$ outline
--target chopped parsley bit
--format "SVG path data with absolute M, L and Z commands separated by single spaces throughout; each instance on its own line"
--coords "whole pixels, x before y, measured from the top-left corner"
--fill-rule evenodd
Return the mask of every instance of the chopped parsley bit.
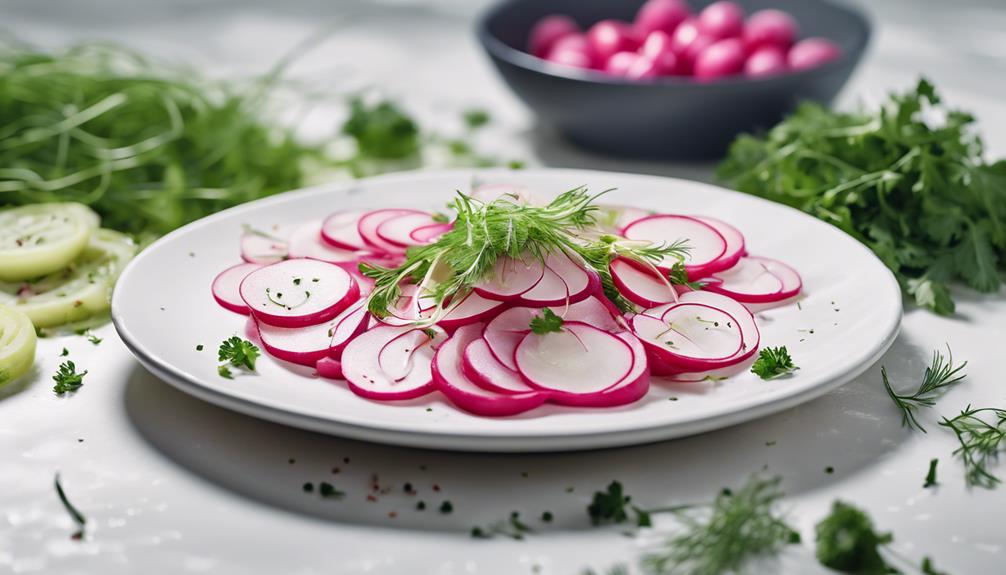
M 322 498 L 328 498 L 341 499 L 345 496 L 345 492 L 338 490 L 331 484 L 327 482 L 319 482 L 319 493 Z
M 824 470 L 826 474 L 833 474 L 835 470 L 836 469 L 832 466 L 826 466 Z
M 70 354 L 69 353 L 68 349 L 64 347 L 61 352 L 60 355 L 60 357 L 66 357 Z
M 424 511 L 425 510 L 427 506 L 425 502 L 421 500 L 416 503 L 416 509 L 420 511 Z
M 228 379 L 233 379 L 233 372 L 229 369 L 227 365 L 223 364 L 218 366 L 218 374 L 222 377 Z
M 923 575 L 948 575 L 948 573 L 941 571 L 937 570 L 933 564 L 932 560 L 928 557 L 924 557 L 920 568 Z
M 530 321 L 530 328 L 533 333 L 538 335 L 542 335 L 553 332 L 562 332 L 563 319 L 557 315 L 550 309 L 546 307 L 542 311 L 542 315 L 533 317 Z
M 464 112 L 462 116 L 464 122 L 468 129 L 474 130 L 484 126 L 490 122 L 490 114 L 485 109 L 471 109 Z
M 554 517 L 554 515 L 549 511 L 544 511 L 541 516 L 541 520 L 546 523 L 549 523 L 553 521 Z
M 441 514 L 449 514 L 453 512 L 453 504 L 448 500 L 446 500 L 440 505 L 439 510 Z
M 777 441 L 773 440 L 771 441 L 766 441 L 765 444 L 767 446 L 773 446 L 777 444 Z
M 69 360 L 60 364 L 58 371 L 52 378 L 55 382 L 53 390 L 58 396 L 78 390 L 83 384 L 83 378 L 88 372 L 86 370 L 80 373 L 76 373 L 76 367 L 73 361 Z
M 195 349 L 197 350 L 195 351 L 203 351 L 204 347 L 202 344 L 198 344 Z
M 568 486 L 565 488 L 565 492 L 568 493 L 573 493 L 575 489 L 573 486 Z
M 426 412 L 432 412 L 433 410 L 431 407 L 427 407 L 426 410 Z
M 531 528 L 520 520 L 520 516 L 517 511 L 513 511 L 507 520 L 503 520 L 497 521 L 484 527 L 477 526 L 472 528 L 470 533 L 473 538 L 481 538 L 488 539 L 498 535 L 505 536 L 517 540 L 522 540 L 526 534 L 535 532 Z
M 678 401 L 679 399 L 679 398 L 675 396 L 671 396 L 667 398 L 669 399 L 668 400 L 673 402 L 674 401 Z
M 231 379 L 233 375 L 226 365 L 241 368 L 251 372 L 255 371 L 255 362 L 260 353 L 258 348 L 250 342 L 233 335 L 228 339 L 223 341 L 220 346 L 218 352 L 218 361 L 228 363 L 224 365 L 219 366 L 218 371 L 220 375 L 226 378 Z
M 301 278 L 294 278 L 293 281 L 294 285 L 300 285 L 301 281 L 302 281 Z
M 939 460 L 938 458 L 934 458 L 930 460 L 929 465 L 928 471 L 925 477 L 925 481 L 923 487 L 927 488 L 938 485 L 937 478 L 937 467 Z
M 959 383 L 967 376 L 961 372 L 967 365 L 967 361 L 955 367 L 952 354 L 948 346 L 947 360 L 939 350 L 934 351 L 930 366 L 925 369 L 922 382 L 916 391 L 910 395 L 900 395 L 894 391 L 890 383 L 885 367 L 881 366 L 881 377 L 886 391 L 902 414 L 902 425 L 910 428 L 914 428 L 925 433 L 926 431 L 916 419 L 915 412 L 919 407 L 932 407 L 942 391 Z
M 423 328 L 423 332 L 427 335 L 430 340 L 434 339 L 437 335 L 437 331 L 432 328 Z
M 764 380 L 770 379 L 793 372 L 797 369 L 785 346 L 774 348 L 765 348 L 760 351 L 757 359 L 753 364 L 750 371 Z
M 889 544 L 894 538 L 890 533 L 877 533 L 869 516 L 861 510 L 849 504 L 836 500 L 833 504 L 831 514 L 816 525 L 816 557 L 822 565 L 845 573 L 882 574 L 892 572 L 891 568 L 885 561 L 879 551 L 879 547 Z
M 310 482 L 305 482 L 302 487 L 302 490 L 306 493 L 310 493 L 314 491 L 314 485 Z
M 104 340 L 96 336 L 88 331 L 86 331 L 81 335 L 84 335 L 87 340 L 92 344 L 96 346 L 100 344 Z
M 87 520 L 85 516 L 69 501 L 62 486 L 59 473 L 57 472 L 54 478 L 54 485 L 58 496 L 62 504 L 77 526 L 77 530 L 70 538 L 74 540 L 82 540 L 84 536 L 84 532 Z
M 651 525 L 650 512 L 644 510 L 630 504 L 631 496 L 625 495 L 622 483 L 613 480 L 607 487 L 605 491 L 599 491 L 594 493 L 592 500 L 586 510 L 593 526 L 605 524 L 619 524 L 628 520 L 631 512 L 635 517 L 635 521 L 638 527 L 646 527 Z
M 521 160 L 510 160 L 507 164 L 508 168 L 512 170 L 520 170 L 526 168 L 526 163 Z

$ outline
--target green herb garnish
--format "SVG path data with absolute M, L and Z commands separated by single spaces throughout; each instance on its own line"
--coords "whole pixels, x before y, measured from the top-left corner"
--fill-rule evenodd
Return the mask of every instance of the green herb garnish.
M 525 535 L 535 532 L 519 518 L 521 517 L 517 511 L 513 511 L 506 520 L 500 520 L 492 523 L 486 526 L 476 526 L 471 529 L 470 534 L 472 538 L 490 539 L 496 536 L 501 536 L 508 537 L 515 540 L 523 540 Z
M 221 343 L 218 352 L 218 361 L 227 363 L 232 366 L 241 368 L 251 371 L 255 371 L 255 362 L 260 353 L 258 348 L 250 342 L 236 336 L 232 336 Z
M 995 487 L 1002 481 L 989 470 L 989 466 L 997 462 L 1000 456 L 1006 449 L 1006 409 L 992 408 L 983 408 L 975 409 L 969 406 L 958 415 L 952 418 L 944 418 L 939 424 L 953 431 L 958 439 L 959 447 L 953 453 L 960 456 L 965 468 L 965 476 L 968 486 L 978 486 L 990 489 Z
M 879 552 L 879 548 L 891 542 L 894 537 L 889 533 L 877 533 L 869 516 L 861 510 L 849 504 L 839 501 L 834 501 L 830 515 L 816 525 L 816 555 L 819 562 L 827 567 L 841 572 L 868 575 L 879 575 L 895 572 L 885 561 Z
M 758 357 L 752 366 L 750 371 L 765 380 L 771 379 L 777 377 L 787 374 L 799 369 L 794 363 L 785 346 L 773 348 L 768 347 L 760 350 Z
M 341 499 L 345 497 L 345 492 L 337 489 L 331 484 L 323 481 L 319 483 L 319 493 L 321 497 L 326 499 L 330 498 L 335 499 Z
M 218 374 L 222 377 L 226 379 L 233 379 L 233 373 L 230 369 L 226 364 L 218 365 Z
M 717 175 L 737 189 L 796 207 L 844 230 L 868 246 L 893 271 L 904 291 L 919 305 L 943 315 L 953 314 L 954 306 L 947 283 L 959 278 L 978 291 L 992 293 L 999 290 L 1006 248 L 1006 161 L 985 162 L 981 140 L 973 130 L 974 119 L 969 113 L 946 108 L 932 85 L 922 78 L 914 90 L 894 95 L 876 112 L 841 113 L 817 104 L 807 103 L 761 138 L 744 134 L 734 142 Z
M 342 127 L 342 132 L 354 138 L 357 144 L 359 156 L 385 160 L 397 160 L 416 156 L 420 148 L 420 137 L 418 125 L 396 103 L 384 101 L 369 105 L 359 98 L 350 101 L 350 116 Z
M 550 309 L 546 307 L 542 311 L 542 315 L 534 316 L 530 321 L 530 328 L 533 333 L 539 335 L 555 332 L 562 332 L 563 319 L 557 315 Z
M 482 127 L 489 123 L 491 118 L 490 117 L 489 112 L 483 109 L 468 109 L 462 115 L 462 117 L 466 126 L 469 130 L 474 130 Z
M 62 504 L 77 526 L 77 530 L 70 538 L 77 540 L 83 539 L 87 521 L 85 516 L 70 502 L 61 484 L 60 474 L 56 473 L 54 479 L 54 486 L 57 494 Z
M 60 364 L 57 372 L 52 378 L 55 382 L 53 390 L 58 396 L 77 391 L 83 384 L 83 378 L 87 375 L 88 371 L 84 371 L 80 373 L 76 373 L 76 367 L 73 361 L 69 360 Z
M 961 372 L 967 365 L 967 361 L 955 367 L 953 363 L 952 353 L 949 348 L 946 360 L 939 350 L 934 351 L 931 363 L 925 370 L 922 382 L 917 390 L 909 395 L 901 395 L 895 392 L 890 383 L 885 367 L 881 366 L 881 377 L 886 391 L 902 414 L 902 424 L 926 433 L 925 429 L 917 420 L 915 414 L 916 410 L 923 407 L 932 407 L 940 393 L 944 390 L 957 384 L 967 376 Z
M 923 487 L 927 488 L 938 485 L 937 478 L 937 468 L 939 461 L 938 457 L 931 459 L 929 464 L 928 471 L 925 477 L 925 481 Z
M 656 575 L 708 575 L 739 572 L 746 563 L 755 558 L 775 555 L 783 546 L 800 542 L 800 535 L 777 514 L 775 507 L 782 494 L 779 488 L 780 478 L 765 479 L 754 475 L 736 491 L 723 490 L 708 509 L 708 515 L 703 518 L 683 513 L 677 515 L 682 523 L 682 531 L 670 537 L 657 549 L 644 556 L 642 563 L 645 571 Z

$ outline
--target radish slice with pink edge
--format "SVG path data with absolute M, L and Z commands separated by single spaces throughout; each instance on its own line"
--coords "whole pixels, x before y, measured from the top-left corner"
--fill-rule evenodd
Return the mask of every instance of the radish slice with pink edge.
M 437 351 L 432 368 L 433 378 L 437 387 L 449 400 L 460 408 L 478 415 L 491 416 L 506 416 L 521 413 L 542 405 L 549 396 L 545 393 L 529 389 L 521 393 L 497 393 L 478 386 L 468 378 L 462 368 L 462 352 L 473 342 L 478 341 L 483 328 L 482 324 L 472 324 L 459 328 Z
M 582 395 L 599 393 L 615 386 L 629 375 L 634 364 L 634 352 L 627 342 L 608 332 L 581 322 L 564 322 L 561 331 L 542 334 L 528 332 L 518 345 L 514 353 L 514 360 L 519 374 L 531 387 L 542 390 Z
M 623 340 L 632 349 L 634 356 L 633 368 L 625 378 L 616 385 L 598 394 L 593 394 L 582 396 L 568 396 L 561 394 L 553 394 L 551 399 L 557 403 L 591 407 L 609 407 L 631 403 L 641 399 L 649 391 L 650 376 L 649 361 L 644 347 L 637 337 L 630 332 L 626 331 L 615 334 L 619 338 Z
M 419 295 L 419 287 L 415 284 L 402 284 L 400 288 L 400 294 L 393 308 L 389 309 L 386 316 L 379 318 L 380 322 L 387 325 L 403 326 L 412 324 L 425 318 L 429 317 L 429 312 L 436 306 L 431 294 Z
M 328 379 L 344 379 L 341 362 L 339 360 L 329 357 L 325 357 L 319 360 L 318 360 L 315 366 L 316 371 L 320 377 Z
M 358 267 L 346 270 L 351 275 L 358 285 L 361 297 L 366 297 L 371 293 L 375 284 L 375 280 L 374 279 L 364 275 L 359 271 Z
M 485 340 L 481 338 L 472 341 L 464 350 L 462 370 L 468 379 L 480 387 L 493 392 L 507 394 L 522 393 L 534 391 L 518 374 L 501 363 L 493 354 Z
M 727 296 L 703 290 L 693 291 L 679 295 L 679 303 L 691 303 L 702 304 L 722 310 L 736 319 L 743 335 L 744 340 L 742 344 L 740 353 L 732 359 L 734 363 L 742 361 L 756 352 L 760 344 L 760 331 L 753 315 L 743 304 Z
M 404 253 L 405 248 L 387 241 L 380 237 L 377 232 L 378 228 L 385 222 L 396 217 L 412 214 L 425 214 L 421 210 L 393 208 L 389 209 L 381 209 L 368 212 L 361 216 L 357 224 L 359 234 L 366 246 L 381 252 L 393 254 Z
M 352 339 L 343 351 L 341 361 L 343 375 L 353 393 L 366 398 L 380 400 L 404 400 L 422 396 L 434 390 L 431 367 L 436 348 L 443 340 L 444 332 L 437 330 L 431 331 L 405 326 L 377 326 Z M 387 365 L 410 365 L 406 377 L 397 379 L 384 372 L 381 367 L 381 357 Z M 411 342 L 419 341 L 420 345 L 405 347 L 393 343 L 413 332 L 418 332 L 425 335 L 425 342 L 409 335 Z M 394 359 L 381 351 L 392 345 L 399 353 L 407 353 L 410 357 Z
M 647 308 L 677 301 L 677 291 L 667 278 L 660 278 L 655 271 L 647 269 L 644 264 L 625 258 L 620 257 L 612 260 L 609 266 L 613 281 L 620 294 L 635 304 Z
M 434 224 L 423 226 L 415 229 L 408 235 L 415 245 L 424 245 L 435 242 L 443 235 L 450 231 L 454 226 L 449 223 L 434 223 Z
M 411 329 L 388 342 L 378 353 L 378 365 L 384 374 L 392 381 L 397 382 L 405 379 L 413 368 L 413 362 L 414 356 L 412 352 L 426 343 L 430 340 L 430 335 L 420 329 Z
M 321 231 L 322 240 L 335 247 L 352 251 L 366 249 L 367 245 L 359 234 L 358 225 L 359 219 L 368 212 L 364 210 L 348 210 L 336 212 L 330 215 L 322 222 Z
M 567 254 L 560 252 L 553 252 L 546 258 L 544 271 L 542 280 L 531 289 L 520 295 L 520 303 L 531 306 L 541 306 L 560 305 L 581 301 L 596 291 L 600 286 L 600 279 L 593 270 L 589 270 L 574 261 Z
M 683 260 L 684 265 L 690 279 L 697 279 L 730 266 L 719 262 L 726 252 L 727 243 L 724 237 L 712 226 L 689 216 L 662 214 L 646 217 L 635 221 L 626 226 L 621 235 L 631 240 L 644 240 L 659 245 L 669 246 L 684 241 L 689 249 Z M 677 262 L 677 258 L 668 256 L 659 265 L 669 268 Z
M 442 328 L 450 332 L 462 326 L 478 322 L 484 322 L 489 320 L 497 314 L 505 309 L 505 304 L 501 302 L 484 298 L 473 290 L 455 305 L 453 302 L 449 305 L 445 314 L 436 324 Z
M 231 311 L 245 315 L 250 313 L 249 308 L 240 295 L 240 284 L 248 274 L 263 267 L 263 264 L 251 263 L 241 263 L 228 268 L 216 276 L 211 286 L 212 295 L 219 305 Z
M 708 291 L 725 295 L 743 303 L 768 303 L 788 298 L 794 294 L 783 291 L 783 280 L 769 270 L 769 266 L 755 258 L 743 258 L 730 269 L 715 273 L 713 277 L 720 281 L 704 286 Z
M 545 266 L 542 262 L 532 258 L 527 261 L 503 256 L 497 260 L 489 274 L 475 285 L 473 289 L 483 297 L 499 301 L 515 301 L 519 296 L 535 287 L 543 278 L 545 274 Z
M 734 254 L 740 254 L 738 258 L 747 254 L 745 238 L 738 228 L 720 219 L 708 216 L 692 215 L 692 217 L 716 229 L 724 238 L 727 244 L 724 257 L 733 257 Z
M 264 265 L 280 261 L 288 257 L 288 244 L 289 230 L 284 227 L 275 225 L 263 230 L 248 226 L 242 234 L 240 241 L 241 258 L 248 263 L 255 263 Z
M 351 268 L 356 267 L 359 257 L 356 252 L 335 247 L 323 241 L 321 237 L 322 222 L 310 222 L 298 226 L 290 236 L 288 247 L 288 257 L 293 258 L 310 258 Z
M 269 265 L 252 272 L 241 282 L 240 291 L 241 297 L 257 320 L 277 327 L 296 327 L 317 324 L 331 319 L 359 298 L 359 288 L 349 273 L 334 264 L 310 259 L 289 259 Z
M 517 371 L 513 358 L 514 351 L 522 338 L 530 329 L 530 320 L 544 312 L 540 308 L 522 307 L 514 307 L 503 311 L 487 324 L 483 335 L 493 354 L 503 365 L 513 371 Z M 565 306 L 553 306 L 549 308 L 566 321 L 578 321 L 598 327 L 606 331 L 619 331 L 623 329 L 606 305 L 597 297 L 589 297 L 581 301 Z
M 358 301 L 331 320 L 311 326 L 292 328 L 277 327 L 258 322 L 257 327 L 259 339 L 267 352 L 281 360 L 313 367 L 319 359 L 328 356 L 337 357 L 349 340 L 363 331 L 369 315 L 363 301 Z
M 430 213 L 422 212 L 416 213 L 408 213 L 385 220 L 376 228 L 376 234 L 382 240 L 400 247 L 405 248 L 418 244 L 410 236 L 417 229 L 437 224 Z
M 632 331 L 639 337 L 650 352 L 667 366 L 685 371 L 698 371 L 715 368 L 729 363 L 742 349 L 743 335 L 736 319 L 724 311 L 704 304 L 680 303 L 671 305 L 660 319 L 642 313 L 632 319 Z
M 729 378 L 739 374 L 747 370 L 749 366 L 746 362 L 741 362 L 726 367 L 700 372 L 683 372 L 675 373 L 665 376 L 666 381 L 677 383 L 695 383 L 710 382 L 714 383 L 723 379 Z

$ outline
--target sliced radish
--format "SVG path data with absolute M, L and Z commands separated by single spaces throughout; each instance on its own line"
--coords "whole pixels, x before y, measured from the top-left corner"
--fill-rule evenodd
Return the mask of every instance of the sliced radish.
M 752 313 L 743 305 L 730 297 L 702 290 L 679 294 L 679 303 L 689 303 L 702 304 L 722 310 L 736 319 L 743 335 L 744 340 L 739 354 L 732 358 L 732 363 L 742 361 L 756 352 L 760 344 L 760 333 Z
M 770 271 L 767 265 L 754 258 L 743 258 L 730 269 L 715 273 L 713 277 L 720 281 L 704 286 L 706 290 L 728 296 L 738 301 L 748 303 L 763 303 L 775 301 L 788 297 L 794 294 L 784 294 L 782 280 Z
M 727 244 L 725 252 L 725 256 L 735 254 L 746 255 L 746 243 L 743 234 L 734 226 L 717 218 L 708 216 L 692 215 L 691 217 L 699 220 L 717 230 L 725 239 Z
M 333 213 L 323 221 L 321 229 L 321 236 L 323 240 L 335 247 L 353 251 L 362 250 L 367 247 L 359 233 L 358 226 L 359 219 L 368 212 L 364 210 L 349 210 Z
M 454 225 L 447 223 L 435 223 L 414 229 L 409 236 L 413 243 L 419 245 L 423 245 L 435 242 L 444 234 L 450 231 Z
M 468 378 L 477 385 L 487 390 L 505 394 L 522 393 L 534 390 L 521 378 L 518 373 L 506 367 L 494 356 L 485 339 L 480 338 L 472 341 L 464 350 L 462 370 Z
M 240 284 L 240 296 L 258 321 L 280 327 L 296 327 L 316 324 L 329 320 L 359 298 L 359 288 L 348 272 L 333 264 L 311 259 L 289 259 L 263 267 L 250 273 Z
M 352 391 L 363 397 L 380 400 L 401 400 L 414 398 L 428 393 L 434 389 L 431 366 L 436 349 L 443 337 L 443 331 L 429 332 L 407 326 L 376 326 L 350 341 L 343 351 L 341 361 L 343 375 Z M 400 371 L 389 375 L 382 369 L 382 364 Z M 402 338 L 406 338 L 410 345 L 406 346 L 401 345 Z M 408 372 L 403 377 L 399 377 L 405 366 Z M 415 337 L 414 332 L 419 332 L 424 338 Z M 408 357 L 392 357 L 397 353 Z
M 402 284 L 400 288 L 400 295 L 394 307 L 388 311 L 386 316 L 379 318 L 380 322 L 387 325 L 403 326 L 410 325 L 429 317 L 429 313 L 435 306 L 431 293 L 420 294 L 419 286 L 415 284 Z
M 315 369 L 320 377 L 328 379 L 344 379 L 341 362 L 340 361 L 330 357 L 324 357 L 316 362 Z
M 242 234 L 240 242 L 241 258 L 248 263 L 267 264 L 278 262 L 286 258 L 288 254 L 288 246 L 287 241 L 288 231 L 278 226 L 274 226 L 270 229 L 262 231 L 249 228 Z
M 437 224 L 431 214 L 422 212 L 408 213 L 385 220 L 377 227 L 376 234 L 382 240 L 400 247 L 405 248 L 418 244 L 412 237 L 412 233 L 421 228 Z
M 371 292 L 375 284 L 375 280 L 369 277 L 364 275 L 360 272 L 358 267 L 355 267 L 347 270 L 356 282 L 360 292 L 360 297 L 367 297 Z
M 320 359 L 327 356 L 337 357 L 349 340 L 363 331 L 369 315 L 363 301 L 358 301 L 331 320 L 316 325 L 296 328 L 277 327 L 258 322 L 258 334 L 264 348 L 272 355 L 280 359 L 304 365 L 313 366 Z
M 771 273 L 779 278 L 782 282 L 782 289 L 779 295 L 782 300 L 799 294 L 802 289 L 802 279 L 798 272 L 790 266 L 780 261 L 769 258 L 753 256 L 749 256 L 749 259 L 763 266 Z
M 488 321 L 505 308 L 505 304 L 501 302 L 484 298 L 473 290 L 456 304 L 451 303 L 446 314 L 436 324 L 450 333 L 459 327 L 473 323 Z
M 242 263 L 228 268 L 216 276 L 211 286 L 212 294 L 219 305 L 231 311 L 246 315 L 250 313 L 249 308 L 240 295 L 240 284 L 248 274 L 261 268 L 263 264 L 251 263 Z
M 706 381 L 716 382 L 722 379 L 728 378 L 747 370 L 749 366 L 744 361 L 733 365 L 718 369 L 700 372 L 682 372 L 669 374 L 665 379 L 678 383 L 698 383 Z
M 486 325 L 484 336 L 494 356 L 508 369 L 516 371 L 513 355 L 517 346 L 529 330 L 531 319 L 543 313 L 540 308 L 516 307 L 502 312 Z M 566 321 L 577 321 L 590 324 L 606 331 L 618 331 L 622 329 L 607 307 L 597 297 L 588 298 L 568 306 L 553 306 L 549 308 Z
M 634 361 L 632 369 L 626 377 L 616 385 L 598 394 L 570 398 L 562 395 L 554 395 L 553 400 L 557 403 L 563 403 L 569 405 L 594 406 L 610 407 L 635 402 L 644 396 L 649 389 L 650 375 L 649 363 L 644 346 L 636 336 L 628 331 L 614 334 L 621 339 L 632 349 Z
M 620 257 L 613 260 L 609 265 L 612 278 L 617 288 L 622 295 L 633 303 L 646 308 L 654 307 L 663 304 L 677 301 L 677 292 L 668 279 L 659 277 L 656 272 L 645 268 L 644 264 L 625 258 Z
M 543 404 L 548 397 L 546 393 L 530 390 L 519 393 L 497 393 L 478 386 L 468 378 L 462 368 L 462 353 L 472 343 L 478 341 L 483 328 L 482 324 L 472 324 L 460 327 L 437 351 L 432 370 L 434 380 L 439 390 L 458 407 L 479 415 L 494 416 L 507 416 L 527 411 Z
M 724 311 L 704 304 L 679 303 L 670 305 L 659 318 L 648 315 L 650 310 L 634 317 L 632 321 L 633 332 L 641 339 L 652 354 L 669 367 L 690 371 L 698 371 L 722 366 L 742 350 L 743 335 L 737 319 Z
M 537 389 L 574 394 L 592 394 L 601 392 L 614 386 L 628 376 L 634 364 L 634 352 L 626 341 L 610 333 L 581 322 L 564 322 L 561 331 L 543 334 L 527 333 L 518 345 L 514 353 L 514 360 L 518 372 L 529 385 Z
M 420 211 L 411 209 L 381 209 L 368 212 L 361 216 L 357 225 L 359 234 L 366 246 L 381 252 L 393 254 L 404 253 L 405 249 L 401 246 L 389 242 L 380 237 L 377 232 L 378 228 L 385 222 L 394 218 L 410 214 L 424 214 Z
M 545 274 L 545 267 L 543 262 L 533 259 L 526 261 L 503 256 L 497 260 L 491 272 L 474 286 L 474 290 L 483 297 L 500 301 L 514 301 L 521 295 L 535 287 L 543 278 Z
M 649 241 L 655 244 L 671 245 L 684 240 L 689 250 L 683 261 L 684 265 L 690 279 L 697 279 L 730 266 L 719 261 L 726 254 L 727 241 L 715 228 L 692 217 L 687 216 L 662 214 L 651 216 L 634 221 L 624 228 L 622 235 L 628 239 Z M 666 258 L 660 265 L 669 267 L 678 261 L 674 258 Z
M 288 257 L 293 258 L 310 258 L 352 268 L 357 266 L 358 256 L 356 252 L 332 246 L 322 240 L 321 234 L 322 222 L 310 222 L 298 226 L 290 236 L 288 247 Z
M 595 272 L 587 270 L 562 252 L 552 252 L 545 261 L 545 267 L 542 279 L 534 287 L 520 295 L 521 303 L 531 306 L 543 306 L 560 305 L 577 302 L 586 298 L 600 286 L 600 281 Z

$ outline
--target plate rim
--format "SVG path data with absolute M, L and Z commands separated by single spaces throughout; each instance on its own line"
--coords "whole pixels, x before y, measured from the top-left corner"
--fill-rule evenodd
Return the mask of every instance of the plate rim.
M 360 440 L 423 448 L 471 451 L 521 452 L 571 451 L 639 444 L 693 435 L 736 425 L 783 411 L 814 399 L 853 380 L 867 370 L 890 348 L 900 331 L 903 309 L 901 289 L 890 270 L 865 246 L 839 229 L 791 207 L 708 183 L 678 178 L 626 172 L 556 168 L 541 168 L 516 171 L 504 168 L 423 170 L 391 173 L 359 180 L 325 183 L 282 193 L 232 207 L 187 224 L 159 238 L 134 258 L 118 278 L 123 284 L 145 258 L 154 252 L 153 248 L 189 231 L 193 227 L 209 226 L 239 211 L 291 201 L 318 194 L 347 193 L 370 182 L 387 182 L 503 175 L 507 177 L 553 177 L 565 175 L 586 180 L 620 176 L 710 188 L 729 195 L 736 194 L 755 201 L 790 210 L 794 215 L 831 228 L 880 265 L 898 301 L 897 310 L 883 321 L 885 338 L 850 369 L 836 377 L 828 378 L 814 386 L 780 398 L 761 397 L 742 409 L 657 425 L 645 424 L 620 429 L 585 432 L 574 429 L 562 429 L 545 432 L 533 431 L 478 433 L 449 433 L 422 429 L 410 424 L 399 426 L 373 425 L 318 416 L 228 393 L 186 376 L 167 362 L 146 351 L 128 328 L 120 304 L 119 290 L 113 290 L 111 309 L 112 322 L 124 344 L 145 368 L 177 389 L 204 401 L 254 417 L 303 429 Z

